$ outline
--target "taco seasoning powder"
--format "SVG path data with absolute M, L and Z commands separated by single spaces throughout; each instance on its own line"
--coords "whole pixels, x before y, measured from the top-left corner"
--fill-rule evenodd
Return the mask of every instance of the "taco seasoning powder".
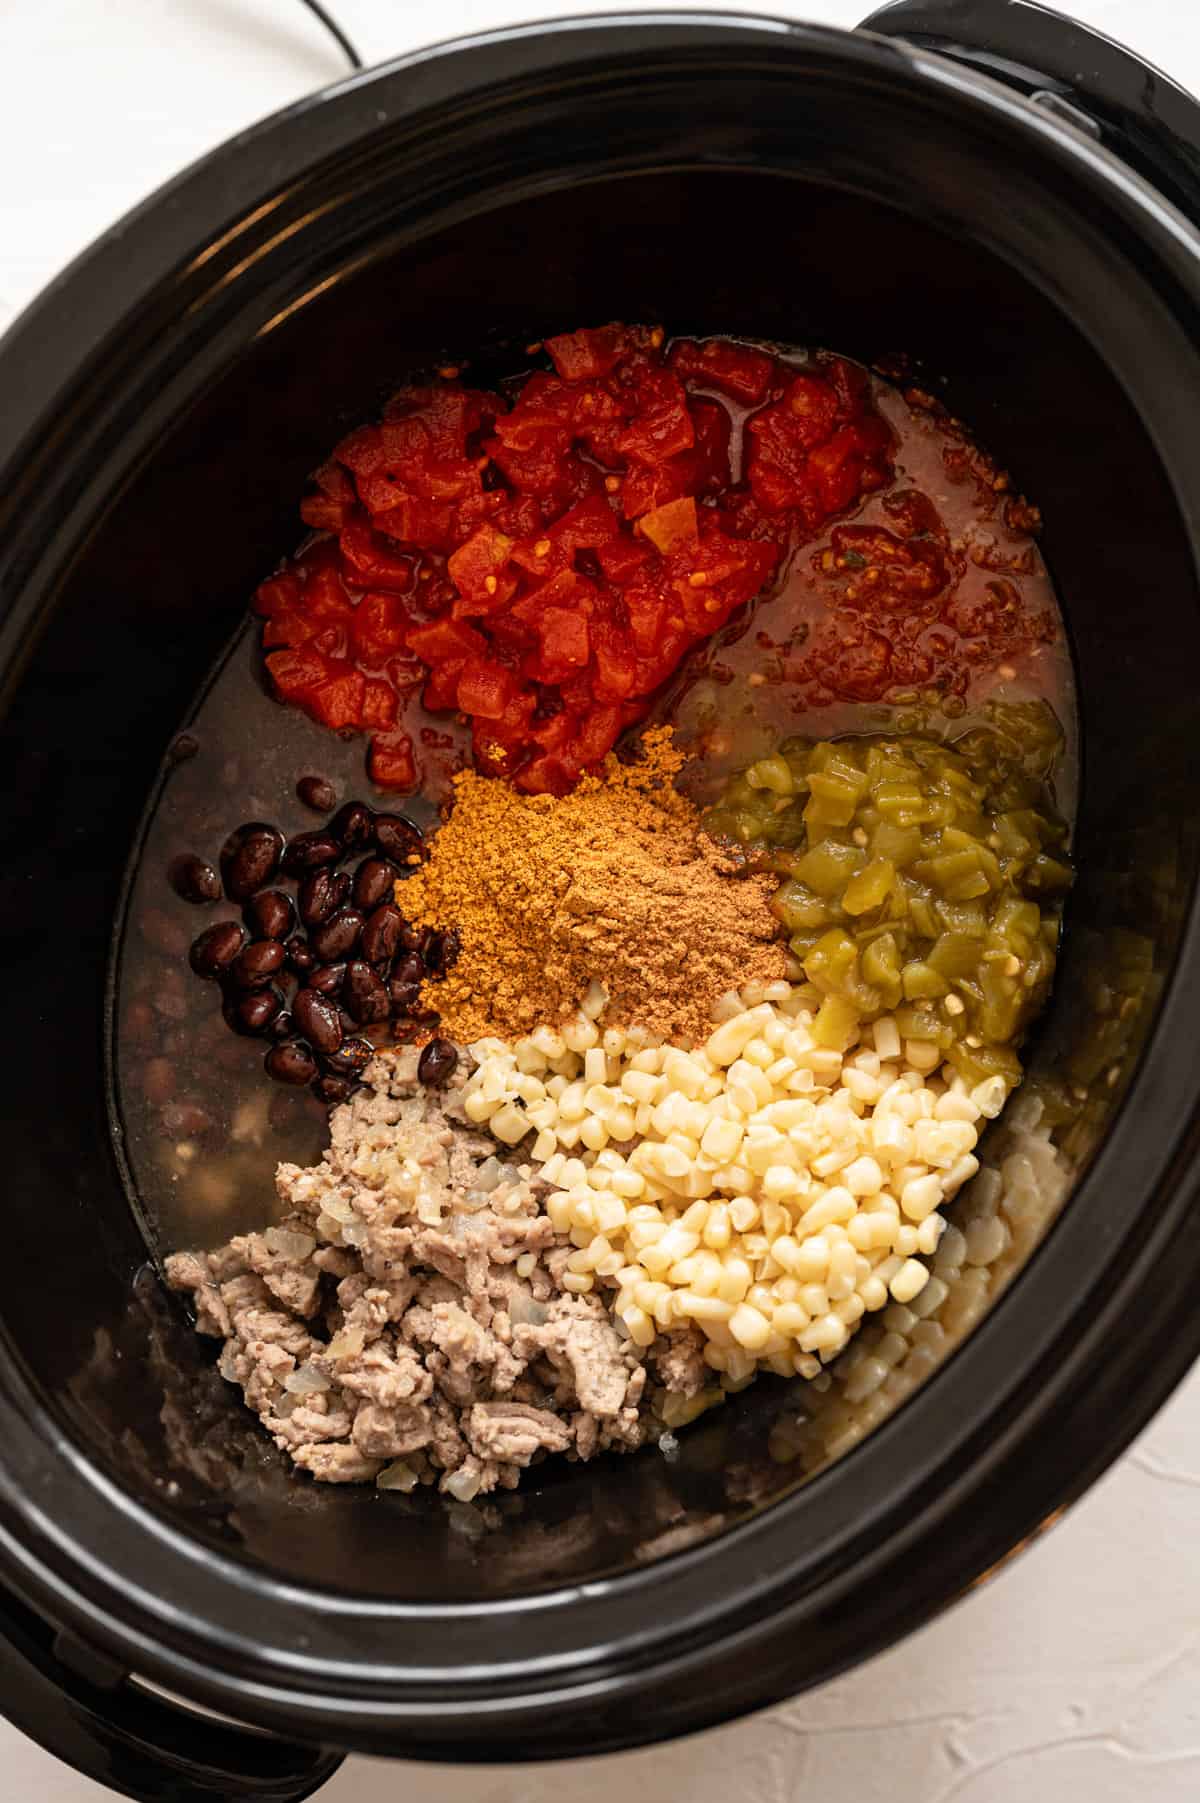
M 462 954 L 448 975 L 426 991 L 426 1001 L 442 1013 L 442 1031 L 465 1043 L 490 1034 L 510 1039 L 573 1013 L 594 979 L 609 993 L 604 1021 L 642 1027 L 666 1039 L 698 1042 L 711 1030 L 710 1007 L 720 995 L 753 981 L 768 982 L 786 975 L 786 950 L 768 903 L 774 879 L 742 876 L 701 829 L 698 811 L 672 784 L 685 759 L 673 746 L 669 728 L 646 733 L 640 762 L 627 766 L 614 757 L 565 797 L 520 794 L 499 780 L 465 771 L 456 776 L 450 816 L 432 840 L 429 859 L 416 874 L 397 885 L 397 901 L 420 924 L 456 923 L 462 939 Z

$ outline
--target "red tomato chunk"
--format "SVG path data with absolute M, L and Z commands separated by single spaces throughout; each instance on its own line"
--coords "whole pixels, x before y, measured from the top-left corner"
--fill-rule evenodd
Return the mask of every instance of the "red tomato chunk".
M 665 344 L 662 330 L 611 325 L 547 339 L 551 370 L 537 371 L 508 399 L 451 381 L 406 390 L 390 402 L 380 422 L 351 432 L 317 474 L 301 515 L 320 536 L 256 593 L 268 670 L 277 695 L 333 730 L 371 733 L 370 774 L 383 787 L 411 789 L 419 778 L 401 703 L 420 683 L 427 710 L 454 710 L 470 719 L 477 762 L 529 791 L 563 793 L 604 757 L 624 729 L 641 718 L 689 650 L 722 627 L 772 581 L 786 552 L 890 478 L 891 435 L 871 404 L 865 373 L 835 357 L 818 356 L 801 372 L 764 350 L 719 340 Z M 747 409 L 744 483 L 731 485 L 731 415 L 716 393 Z

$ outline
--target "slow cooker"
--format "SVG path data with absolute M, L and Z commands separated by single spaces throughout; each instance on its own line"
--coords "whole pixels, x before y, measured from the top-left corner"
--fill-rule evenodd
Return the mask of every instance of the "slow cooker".
M 1191 755 L 1199 733 L 1200 122 L 1190 97 L 1108 40 L 1019 0 L 904 0 L 849 33 L 721 12 L 615 15 L 530 25 L 441 46 L 353 77 L 232 140 L 123 220 L 57 281 L 0 343 L 0 605 L 6 1156 L 6 1280 L 0 1295 L 0 1703 L 16 1724 L 77 1768 L 135 1799 L 302 1798 L 318 1788 L 346 1750 L 469 1761 L 562 1757 L 682 1734 L 796 1693 L 876 1651 L 955 1598 L 1047 1523 L 1120 1452 L 1200 1350 L 1198 1196 L 1200 947 L 1194 892 L 1200 858 Z M 779 1410 L 804 1406 L 763 1385 L 681 1438 L 678 1456 L 572 1468 L 523 1494 L 501 1534 L 464 1536 L 435 1497 L 405 1508 L 372 1490 L 319 1491 L 275 1462 L 162 1291 L 116 1158 L 105 1075 L 111 1028 L 110 954 L 128 855 L 162 760 L 256 582 L 290 543 L 293 499 L 328 443 L 416 369 L 473 348 L 615 317 L 668 319 L 674 328 L 825 344 L 867 360 L 901 349 L 1044 508 L 1046 549 L 1074 644 L 1084 752 L 1077 863 L 1055 1003 L 1030 1059 L 1032 1076 L 1071 1066 L 1131 968 L 1122 1033 L 1072 1132 L 1073 1194 L 1028 1264 L 962 1345 L 901 1409 L 820 1471 L 763 1452 Z

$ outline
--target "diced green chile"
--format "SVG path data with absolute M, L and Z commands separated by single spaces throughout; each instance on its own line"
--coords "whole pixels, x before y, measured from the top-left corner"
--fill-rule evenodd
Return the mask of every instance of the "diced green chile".
M 810 742 L 793 738 L 731 781 L 704 821 L 748 868 L 782 875 L 773 905 L 808 979 L 823 996 L 820 1038 L 836 1044 L 849 1023 L 892 1011 L 905 1038 L 933 1040 L 970 1082 L 998 1074 L 1014 1082 L 1021 1072 L 1015 1049 L 1045 1001 L 1054 969 L 1063 899 L 1072 879 L 1065 824 L 1054 807 L 1048 785 L 1061 736 L 1051 711 L 1041 703 L 993 704 L 987 721 L 951 744 L 914 734 Z

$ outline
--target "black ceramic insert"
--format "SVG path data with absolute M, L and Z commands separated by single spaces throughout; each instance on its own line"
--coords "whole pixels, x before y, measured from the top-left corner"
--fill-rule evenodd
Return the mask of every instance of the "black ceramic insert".
M 1194 1027 L 1200 996 L 1193 890 L 1199 860 L 1191 750 L 1200 738 L 1194 421 L 1200 411 L 1200 237 L 1087 131 L 965 62 L 896 41 L 750 19 L 646 15 L 517 29 L 367 73 L 268 122 L 184 176 L 76 264 L 0 345 L 0 728 L 7 1280 L 0 1297 L 0 1584 L 13 1595 L 0 1699 L 21 1725 L 130 1796 L 307 1795 L 327 1767 L 279 1747 L 274 1786 L 227 1742 L 225 1774 L 162 1790 L 164 1719 L 121 1683 L 125 1672 L 300 1742 L 482 1761 L 603 1750 L 697 1728 L 799 1690 L 876 1650 L 954 1597 L 1090 1482 L 1146 1420 L 1200 1347 L 1200 1249 L 1180 1228 L 1197 1201 Z M 672 1465 L 652 1454 L 562 1472 L 513 1499 L 505 1529 L 477 1544 L 436 1501 L 311 1487 L 282 1469 L 160 1292 L 122 1189 L 103 1088 L 107 966 L 125 859 L 162 755 L 257 581 L 293 539 L 295 496 L 330 442 L 421 365 L 613 316 L 830 345 L 866 360 L 898 347 L 914 354 L 1047 516 L 1044 546 L 1077 647 L 1085 761 L 1078 889 L 1042 1060 L 1069 1044 L 1083 991 L 1134 909 L 1151 936 L 1161 994 L 1143 1051 L 1120 1075 L 1106 1137 L 1056 1228 L 1016 1285 L 944 1370 L 848 1458 L 806 1487 L 761 1460 L 767 1387 L 686 1436 Z M 664 1520 L 692 1531 L 687 1549 L 655 1561 L 638 1550 Z M 759 1505 L 730 1497 L 725 1471 L 760 1461 Z

